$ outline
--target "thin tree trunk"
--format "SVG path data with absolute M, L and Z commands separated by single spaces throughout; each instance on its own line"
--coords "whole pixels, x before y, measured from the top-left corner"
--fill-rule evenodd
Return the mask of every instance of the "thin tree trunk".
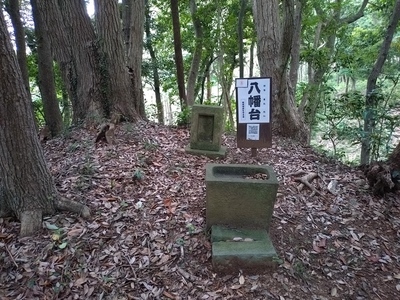
M 254 71 L 254 54 L 255 44 L 256 44 L 255 40 L 252 40 L 250 48 L 250 52 L 249 67 L 249 76 L 250 78 L 253 77 Z
M 201 60 L 203 45 L 203 34 L 201 21 L 198 14 L 197 9 L 197 5 L 195 0 L 190 0 L 189 3 L 190 8 L 190 12 L 192 19 L 194 30 L 195 44 L 195 48 L 194 48 L 192 61 L 187 81 L 187 105 L 192 106 L 195 102 L 195 89 L 197 81 Z
M 301 29 L 303 9 L 303 4 L 304 0 L 296 0 L 295 3 L 296 3 L 294 23 L 293 44 L 291 53 L 290 66 L 290 72 L 289 76 L 293 89 L 296 90 L 297 83 L 298 79 L 298 73 L 300 62 L 300 57 L 301 35 Z
M 72 115 L 70 102 L 68 97 L 68 93 L 64 84 L 61 88 L 62 98 L 62 106 L 63 108 L 62 113 L 63 123 L 65 127 L 68 127 L 70 124 L 72 119 Z
M 146 0 L 145 26 L 146 38 L 146 47 L 150 53 L 151 61 L 151 65 L 153 77 L 155 97 L 156 101 L 157 113 L 157 119 L 160 124 L 164 124 L 164 111 L 162 102 L 161 98 L 160 85 L 160 80 L 158 70 L 158 63 L 156 53 L 152 43 L 152 37 L 150 29 L 151 18 L 150 13 L 150 9 L 149 0 Z
M 374 115 L 375 115 L 374 111 L 377 105 L 376 83 L 387 57 L 393 37 L 400 19 L 400 0 L 397 0 L 394 6 L 394 9 L 387 28 L 384 40 L 382 44 L 376 61 L 367 80 L 367 85 L 365 105 L 364 130 L 364 138 L 362 139 L 361 158 L 361 165 L 369 164 L 370 160 L 371 144 L 371 135 L 375 126 Z
M 342 1 L 336 1 L 336 5 L 333 7 L 333 11 L 329 14 L 333 17 L 327 19 L 318 1 L 313 2 L 314 8 L 321 20 L 317 27 L 317 28 L 314 40 L 314 49 L 316 50 L 320 47 L 321 41 L 321 36 L 323 31 L 328 33 L 328 37 L 324 39 L 324 45 L 325 53 L 327 53 L 327 57 L 324 61 L 327 63 L 320 63 L 317 65 L 310 65 L 310 68 L 312 68 L 311 77 L 309 75 L 309 84 L 303 96 L 302 102 L 300 105 L 300 112 L 304 117 L 307 124 L 310 130 L 315 118 L 320 101 L 319 93 L 324 80 L 325 74 L 329 71 L 331 58 L 333 57 L 335 51 L 336 35 L 339 28 L 343 26 L 354 22 L 362 17 L 366 6 L 369 0 L 363 0 L 357 12 L 354 14 L 344 18 L 341 18 L 342 6 Z
M 179 6 L 179 0 L 170 0 L 171 11 L 171 15 L 173 28 L 174 44 L 175 60 L 177 77 L 177 81 L 181 110 L 188 106 L 185 88 L 184 69 L 182 51 L 182 46 L 180 30 Z
M 39 13 L 36 0 L 30 0 L 35 28 L 35 34 L 37 42 L 38 68 L 38 84 L 41 94 L 43 105 L 44 115 L 45 121 L 53 137 L 57 136 L 62 131 L 63 123 L 56 92 L 54 72 L 53 67 L 53 61 L 49 42 L 45 35 L 45 27 Z
M 25 31 L 23 23 L 21 18 L 20 11 L 20 7 L 19 0 L 8 0 L 4 2 L 5 8 L 10 17 L 14 29 L 16 49 L 18 64 L 20 68 L 25 88 L 26 88 L 29 99 L 32 100 L 30 88 L 28 66 L 26 52 Z M 38 129 L 37 121 L 34 113 L 35 127 L 37 131 Z M 33 105 L 30 106 L 33 112 Z
M 245 15 L 247 4 L 247 0 L 240 0 L 240 9 L 238 19 L 238 29 L 237 27 L 238 32 L 239 60 L 239 77 L 242 78 L 244 77 L 244 51 L 243 30 L 243 23 Z
M 21 19 L 20 11 L 20 7 L 19 0 L 8 0 L 4 2 L 5 8 L 7 12 L 10 16 L 11 21 L 13 25 L 15 35 L 15 39 L 17 58 L 19 67 L 20 67 L 25 88 L 26 88 L 29 98 L 31 98 L 29 79 L 28 67 L 27 62 L 26 53 L 25 32 L 23 23 Z

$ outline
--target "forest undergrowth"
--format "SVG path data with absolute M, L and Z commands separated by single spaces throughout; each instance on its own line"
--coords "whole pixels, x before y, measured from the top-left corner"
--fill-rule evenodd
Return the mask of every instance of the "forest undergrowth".
M 92 216 L 88 221 L 74 214 L 62 213 L 44 218 L 42 231 L 30 238 L 18 238 L 20 223 L 12 218 L 0 219 L 0 299 L 280 299 L 397 299 L 400 291 L 400 195 L 390 194 L 382 198 L 372 195 L 367 186 L 362 171 L 321 156 L 310 148 L 302 147 L 288 140 L 274 137 L 272 148 L 259 150 L 257 157 L 252 158 L 250 149 L 237 149 L 235 136 L 223 136 L 223 144 L 229 148 L 226 159 L 217 160 L 185 154 L 184 148 L 189 142 L 189 130 L 141 122 L 136 124 L 122 123 L 115 128 L 115 144 L 95 143 L 96 129 L 75 129 L 62 137 L 48 141 L 43 145 L 47 161 L 58 189 L 63 197 L 84 203 L 90 207 Z M 211 245 L 205 227 L 205 165 L 209 162 L 232 164 L 267 164 L 273 167 L 280 182 L 270 233 L 274 245 L 281 260 L 278 267 L 259 274 L 238 273 L 226 275 L 215 274 L 211 264 Z

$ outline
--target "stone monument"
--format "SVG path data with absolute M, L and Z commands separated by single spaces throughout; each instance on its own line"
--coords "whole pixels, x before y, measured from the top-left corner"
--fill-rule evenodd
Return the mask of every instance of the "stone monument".
M 224 118 L 223 107 L 211 105 L 193 105 L 192 112 L 190 138 L 190 143 L 185 150 L 188 153 L 195 155 L 203 155 L 212 158 L 222 158 L 226 156 L 226 147 L 221 145 L 221 138 L 223 131 Z

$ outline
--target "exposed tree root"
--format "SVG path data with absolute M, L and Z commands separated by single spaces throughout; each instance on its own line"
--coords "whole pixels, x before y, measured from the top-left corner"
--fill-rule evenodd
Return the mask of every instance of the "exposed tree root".
M 390 166 L 386 164 L 380 163 L 375 163 L 369 167 L 365 172 L 368 182 L 374 194 L 379 195 L 383 195 L 394 190 L 396 186 L 395 182 L 392 179 L 392 172 Z
M 90 216 L 90 212 L 89 208 L 85 205 L 82 204 L 75 201 L 70 200 L 62 198 L 57 200 L 56 199 L 55 205 L 57 210 L 63 211 L 67 211 L 75 213 L 80 215 L 84 218 L 89 218 Z
M 100 131 L 97 135 L 95 142 L 96 143 L 100 142 L 101 141 L 105 141 L 109 144 L 113 144 L 114 142 L 114 137 L 115 125 L 112 123 L 107 124 L 103 125 Z
M 325 197 L 321 194 L 321 192 L 316 189 L 311 183 L 314 179 L 318 178 L 322 178 L 321 177 L 318 173 L 313 172 L 309 173 L 307 173 L 304 171 L 298 171 L 293 173 L 289 173 L 288 176 L 298 176 L 304 174 L 306 174 L 301 177 L 295 177 L 294 180 L 298 182 L 300 182 L 300 184 L 297 188 L 298 192 L 302 191 L 303 188 L 306 187 L 312 191 L 311 196 L 317 195 L 321 197 Z
M 120 122 L 122 117 L 118 114 L 114 114 L 111 119 L 109 123 L 103 125 L 100 130 L 96 137 L 95 143 L 97 144 L 100 141 L 105 141 L 109 144 L 114 144 L 115 142 L 115 129 L 116 125 Z
M 42 227 L 42 223 L 43 211 L 39 209 L 33 210 L 26 210 L 19 213 L 13 212 L 6 204 L 4 198 L 0 196 L 0 217 L 3 218 L 9 217 L 13 217 L 17 215 L 21 223 L 20 234 L 21 237 L 30 236 L 36 233 Z M 63 211 L 67 211 L 75 213 L 80 215 L 84 218 L 90 218 L 90 211 L 87 206 L 71 200 L 62 198 L 55 200 L 55 206 L 56 210 Z

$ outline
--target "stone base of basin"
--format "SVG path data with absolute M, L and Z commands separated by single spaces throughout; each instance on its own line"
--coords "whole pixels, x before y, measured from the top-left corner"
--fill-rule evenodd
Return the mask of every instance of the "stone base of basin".
M 235 228 L 250 228 L 263 229 L 268 231 L 271 220 L 278 187 L 278 182 L 272 167 L 267 166 L 232 164 L 216 164 L 206 163 L 206 220 L 207 230 L 214 225 L 218 225 Z
M 212 252 L 212 262 L 214 270 L 219 273 L 223 273 L 236 274 L 240 271 L 252 274 L 258 274 L 275 269 L 278 265 L 278 257 L 275 249 L 266 231 L 262 229 L 233 229 L 221 226 L 214 225 L 211 230 Z
M 189 154 L 200 156 L 205 156 L 213 159 L 220 158 L 224 158 L 226 157 L 227 147 L 225 146 L 221 146 L 219 151 L 213 151 L 198 149 L 192 149 L 189 144 L 185 149 L 185 152 Z

